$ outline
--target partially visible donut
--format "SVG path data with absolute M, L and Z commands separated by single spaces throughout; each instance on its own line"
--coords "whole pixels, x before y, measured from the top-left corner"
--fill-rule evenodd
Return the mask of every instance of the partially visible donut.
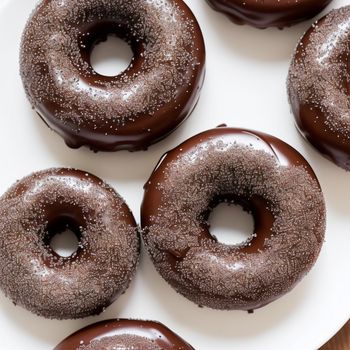
M 21 47 L 20 62 L 20 70 L 26 93 L 32 105 L 49 127 L 62 136 L 68 146 L 75 148 L 86 145 L 94 150 L 113 151 L 125 149 L 133 151 L 143 149 L 167 136 L 183 121 L 188 117 L 197 102 L 204 77 L 205 49 L 202 34 L 194 15 L 182 0 L 64 0 L 46 0 L 40 2 L 30 18 L 24 31 Z M 106 77 L 95 72 L 90 63 L 90 55 L 95 44 L 106 38 L 108 34 L 115 34 L 129 43 L 134 53 L 134 57 L 127 70 L 114 77 Z
M 134 274 L 139 255 L 139 237 L 134 218 L 124 201 L 114 190 L 97 177 L 81 171 L 70 169 L 50 169 L 35 173 L 21 180 L 11 187 L 0 199 L 0 289 L 15 303 L 40 316 L 58 319 L 71 319 L 84 317 L 100 313 L 126 290 Z M 50 246 L 50 239 L 57 233 L 64 231 L 67 228 L 71 229 L 79 238 L 79 247 L 71 257 L 60 257 Z
M 350 5 L 331 12 L 313 25 L 305 34 L 298 45 L 289 71 L 288 86 L 289 99 L 299 131 L 312 145 L 326 157 L 345 170 L 350 170 L 350 76 L 349 72 L 350 38 Z
M 280 28 L 287 27 L 307 19 L 311 18 L 324 9 L 332 0 L 261 0 L 206 0 L 215 10 L 225 13 L 231 20 L 237 24 L 249 24 L 255 27 L 259 28 L 276 27 Z
M 238 309 L 250 311 L 268 304 L 288 292 L 302 279 L 315 263 L 323 243 L 325 231 L 325 203 L 317 178 L 306 160 L 295 150 L 281 140 L 263 133 L 240 129 L 220 127 L 194 136 L 164 156 L 146 184 L 141 213 L 143 237 L 151 257 L 161 276 L 177 291 L 197 304 L 217 309 Z M 210 234 L 208 220 L 210 211 L 223 200 L 239 204 L 253 215 L 255 222 L 254 234 L 244 243 L 237 245 L 226 245 L 219 242 Z
M 100 350 L 104 349 L 129 350 L 133 349 L 138 350 L 194 350 L 189 344 L 165 326 L 157 322 L 150 321 L 132 320 L 121 319 L 117 320 L 109 320 L 100 322 L 89 326 L 73 334 L 60 343 L 54 350 Z

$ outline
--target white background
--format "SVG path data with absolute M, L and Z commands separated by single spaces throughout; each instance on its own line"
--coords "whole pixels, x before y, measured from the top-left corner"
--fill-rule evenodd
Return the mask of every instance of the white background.
M 285 81 L 292 52 L 299 38 L 312 21 L 282 31 L 275 29 L 259 30 L 246 26 L 235 26 L 220 13 L 216 13 L 202 0 L 187 0 L 202 27 L 207 49 L 207 74 L 200 101 L 193 115 L 172 135 L 146 152 L 130 153 L 94 154 L 86 149 L 70 150 L 57 135 L 50 131 L 31 109 L 25 98 L 18 72 L 18 52 L 20 36 L 29 13 L 34 6 L 36 0 L 0 0 L 0 38 L 1 46 L 0 61 L 1 73 L 0 88 L 1 116 L 0 157 L 1 161 L 0 192 L 4 192 L 14 181 L 36 170 L 56 166 L 72 166 L 92 172 L 110 183 L 127 201 L 138 221 L 144 184 L 162 153 L 194 134 L 222 123 L 232 126 L 250 128 L 270 133 L 281 138 L 295 147 L 308 159 L 318 175 L 326 197 L 328 213 L 327 239 L 316 267 L 290 294 L 251 315 L 243 312 L 223 312 L 199 308 L 176 293 L 158 276 L 144 251 L 136 278 L 127 292 L 102 315 L 82 320 L 70 321 L 52 321 L 36 317 L 19 307 L 14 307 L 8 299 L 0 295 L 0 321 L 1 349 L 23 349 L 44 350 L 51 349 L 66 336 L 85 325 L 107 318 L 120 317 L 154 319 L 164 323 L 182 336 L 198 350 L 218 349 L 223 350 L 310 350 L 318 348 L 346 322 L 350 315 L 350 253 L 349 207 L 350 189 L 350 175 L 324 159 L 305 142 L 296 131 L 287 100 Z M 347 4 L 347 0 L 335 0 L 330 7 L 337 7 Z

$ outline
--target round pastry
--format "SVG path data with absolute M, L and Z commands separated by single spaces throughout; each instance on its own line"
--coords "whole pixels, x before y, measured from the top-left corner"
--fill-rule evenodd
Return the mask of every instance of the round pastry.
M 114 349 L 127 350 L 131 349 L 140 350 L 194 350 L 190 345 L 169 329 L 163 325 L 157 322 L 150 321 L 132 320 L 120 319 L 118 320 L 109 320 L 100 322 L 89 326 L 73 334 L 60 343 L 54 350 L 89 350 Z
M 350 6 L 334 10 L 312 26 L 303 37 L 298 45 L 290 68 L 288 80 L 288 90 L 290 103 L 293 111 L 298 129 L 305 138 L 326 157 L 342 168 L 350 171 L 350 114 L 349 89 L 350 79 L 348 67 L 350 32 Z
M 26 93 L 33 107 L 47 124 L 51 128 L 63 137 L 68 146 L 75 148 L 86 145 L 94 150 L 113 151 L 125 149 L 134 151 L 144 149 L 167 136 L 191 113 L 198 99 L 204 77 L 205 51 L 203 38 L 198 24 L 193 14 L 182 0 L 147 1 L 143 0 L 96 0 L 92 1 L 80 0 L 48 0 L 40 2 L 28 22 L 23 34 L 20 58 L 20 70 Z M 114 77 L 101 76 L 93 69 L 90 62 L 91 51 L 97 43 L 106 39 L 109 34 L 115 34 L 129 43 L 134 53 L 132 61 L 125 71 Z
M 141 211 L 144 241 L 155 265 L 160 274 L 175 290 L 199 305 L 219 309 L 238 309 L 251 311 L 269 303 L 290 291 L 313 266 L 319 254 L 325 235 L 325 203 L 318 181 L 309 164 L 297 151 L 279 139 L 262 133 L 239 129 L 222 127 L 207 131 L 188 140 L 164 156 L 147 182 Z M 238 245 L 223 244 L 210 234 L 208 221 L 210 213 L 219 203 L 228 201 L 240 205 L 252 214 L 255 221 L 254 232 L 248 240 Z
M 134 274 L 139 255 L 139 239 L 137 227 L 132 214 L 122 198 L 109 186 L 93 175 L 73 169 L 50 169 L 35 173 L 21 180 L 11 187 L 0 199 L 0 289 L 15 303 L 40 316 L 58 319 L 71 319 L 80 318 L 100 313 L 126 290 Z M 69 257 L 61 257 L 50 246 L 51 238 L 69 228 L 79 239 L 78 250 Z
M 206 0 L 215 10 L 225 13 L 235 24 L 249 24 L 258 28 L 276 27 L 281 28 L 289 26 L 310 18 L 323 10 L 332 0 L 265 0 L 261 1 L 253 0 Z

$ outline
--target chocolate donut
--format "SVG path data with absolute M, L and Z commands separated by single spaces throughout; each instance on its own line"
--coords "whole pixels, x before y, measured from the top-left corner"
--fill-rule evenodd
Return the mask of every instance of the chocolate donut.
M 251 311 L 267 304 L 289 292 L 314 265 L 323 243 L 325 231 L 325 203 L 317 178 L 306 160 L 294 149 L 279 139 L 262 133 L 239 129 L 220 127 L 200 134 L 186 141 L 163 157 L 145 186 L 145 193 L 141 211 L 144 242 L 160 275 L 178 292 L 199 305 L 219 309 L 238 309 Z M 223 244 L 210 234 L 208 220 L 211 210 L 220 203 L 226 201 L 238 204 L 253 215 L 255 222 L 254 232 L 248 240 L 238 245 Z
M 21 180 L 11 187 L 0 199 L 0 289 L 15 303 L 40 316 L 58 319 L 74 319 L 100 313 L 126 290 L 134 274 L 139 255 L 139 240 L 138 231 L 132 214 L 122 198 L 109 186 L 93 175 L 73 169 L 50 169 L 35 173 Z M 79 248 L 69 257 L 60 257 L 50 246 L 50 240 L 56 234 L 62 232 L 67 228 L 74 232 L 79 240 Z
M 313 25 L 305 34 L 298 45 L 289 71 L 288 84 L 288 91 L 290 103 L 293 111 L 298 129 L 307 140 L 327 158 L 346 170 L 350 170 L 350 112 L 349 91 L 350 77 L 349 72 L 350 12 L 350 5 L 340 9 L 334 10 Z
M 194 350 L 190 345 L 169 329 L 163 325 L 157 322 L 150 321 L 132 320 L 120 319 L 118 320 L 109 320 L 100 322 L 89 326 L 71 335 L 58 345 L 54 350 L 100 350 L 105 349 L 132 350 Z
M 249 24 L 258 28 L 276 27 L 280 28 L 287 27 L 307 19 L 311 18 L 324 9 L 332 0 L 265 0 L 261 1 L 253 0 L 207 0 L 208 3 L 217 11 L 225 13 L 235 24 Z
M 61 135 L 69 147 L 76 148 L 86 145 L 94 150 L 113 151 L 125 149 L 134 151 L 144 149 L 167 136 L 183 121 L 188 117 L 197 102 L 204 77 L 205 53 L 204 43 L 200 28 L 193 14 L 182 0 L 64 0 L 46 0 L 40 2 L 27 23 L 22 39 L 20 59 L 20 70 L 26 93 L 33 107 L 47 124 L 51 128 Z M 100 76 L 91 66 L 90 55 L 93 48 L 97 43 L 106 39 L 108 34 L 114 34 L 128 42 L 133 50 L 134 56 L 129 66 L 125 71 L 114 77 Z

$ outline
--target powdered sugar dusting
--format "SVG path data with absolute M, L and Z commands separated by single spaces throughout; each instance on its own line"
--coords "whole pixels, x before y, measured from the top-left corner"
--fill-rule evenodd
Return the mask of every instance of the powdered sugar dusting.
M 71 169 L 51 169 L 36 173 L 19 181 L 4 194 L 0 200 L 0 288 L 16 304 L 20 305 L 33 312 L 44 317 L 61 319 L 85 317 L 100 312 L 126 290 L 134 273 L 138 259 L 139 241 L 137 230 L 133 217 L 122 198 L 109 186 L 90 174 Z M 55 220 L 64 221 L 66 217 L 78 224 L 81 237 L 78 251 L 68 258 L 59 257 L 44 242 L 48 234 L 47 227 Z

